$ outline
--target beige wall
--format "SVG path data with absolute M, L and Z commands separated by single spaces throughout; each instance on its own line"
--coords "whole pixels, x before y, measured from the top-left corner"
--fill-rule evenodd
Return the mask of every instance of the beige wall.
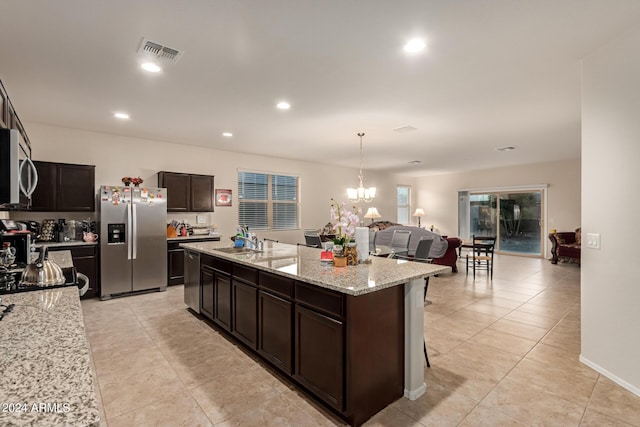
M 640 369 L 637 364 L 640 359 L 640 273 L 633 256 L 637 251 L 637 243 L 640 239 L 640 229 L 638 225 L 639 199 L 632 191 L 640 180 L 640 170 L 638 163 L 640 156 L 640 123 L 638 119 L 640 62 L 640 26 L 636 26 L 625 35 L 586 58 L 583 63 L 582 182 L 583 241 L 581 279 L 582 341 L 581 360 L 618 383 L 640 396 Z M 600 234 L 601 248 L 595 250 L 584 243 L 589 233 Z
M 148 186 L 157 186 L 157 172 L 162 170 L 178 172 L 215 175 L 215 188 L 233 189 L 233 207 L 216 207 L 215 212 L 206 214 L 209 222 L 217 225 L 221 233 L 228 235 L 234 232 L 237 225 L 237 168 L 259 171 L 275 172 L 298 175 L 301 182 L 301 228 L 320 228 L 329 221 L 330 198 L 346 201 L 346 188 L 356 186 L 358 182 L 358 171 L 354 169 L 329 166 L 323 164 L 257 156 L 137 138 L 126 137 L 32 123 L 26 123 L 26 128 L 33 146 L 34 160 L 88 164 L 96 165 L 96 185 L 120 183 L 123 176 L 140 176 Z M 412 183 L 411 179 L 388 174 L 365 171 L 365 185 L 377 187 L 378 197 L 371 206 L 376 206 L 385 219 L 395 220 L 396 205 L 395 192 L 397 183 Z M 259 233 L 260 237 L 271 237 L 290 243 L 303 242 L 302 232 L 298 231 Z M 53 215 L 34 213 L 15 213 L 15 217 L 39 220 Z M 195 214 L 169 214 L 171 218 L 186 219 L 195 224 Z M 57 213 L 52 216 L 78 219 L 88 216 L 84 214 Z M 365 212 L 368 205 L 361 204 Z
M 580 159 L 518 166 L 417 178 L 417 195 L 416 206 L 424 209 L 426 214 L 422 221 L 424 225 L 434 224 L 444 235 L 458 235 L 458 190 L 473 188 L 504 187 L 548 184 L 547 195 L 547 211 L 548 217 L 544 232 L 545 236 L 552 227 L 561 230 L 573 230 L 580 226 L 581 212 Z

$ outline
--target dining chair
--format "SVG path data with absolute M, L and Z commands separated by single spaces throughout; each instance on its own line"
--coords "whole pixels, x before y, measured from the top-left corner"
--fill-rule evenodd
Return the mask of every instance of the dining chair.
M 492 281 L 493 273 L 493 257 L 496 238 L 495 236 L 487 237 L 477 237 L 473 234 L 472 239 L 472 247 L 470 252 L 466 256 L 466 273 L 468 276 L 469 266 L 470 262 L 472 267 L 474 280 L 476 275 L 476 270 L 487 270 Z
M 390 246 L 395 254 L 404 255 L 408 255 L 408 250 L 409 242 L 411 235 L 411 231 L 407 230 L 394 230 L 392 237 Z

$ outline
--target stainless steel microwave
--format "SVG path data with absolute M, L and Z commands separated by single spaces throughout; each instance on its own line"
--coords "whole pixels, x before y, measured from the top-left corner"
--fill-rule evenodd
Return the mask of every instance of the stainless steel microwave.
M 0 129 L 0 207 L 5 208 L 29 208 L 31 201 L 31 196 L 35 190 L 38 182 L 38 176 L 37 171 L 31 159 L 31 151 L 25 142 L 23 142 L 18 131 L 14 129 Z

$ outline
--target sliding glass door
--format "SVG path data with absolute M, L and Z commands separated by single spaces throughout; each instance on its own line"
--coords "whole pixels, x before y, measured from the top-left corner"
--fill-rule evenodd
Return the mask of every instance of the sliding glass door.
M 528 191 L 488 192 L 469 193 L 469 223 L 468 227 L 469 235 L 484 236 L 497 236 L 496 250 L 503 253 L 508 253 L 535 256 L 541 256 L 543 249 L 543 201 L 544 197 L 543 190 Z

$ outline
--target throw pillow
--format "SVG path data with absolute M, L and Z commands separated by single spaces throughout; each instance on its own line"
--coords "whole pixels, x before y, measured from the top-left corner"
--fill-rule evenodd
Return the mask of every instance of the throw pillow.
M 575 243 L 579 245 L 581 244 L 581 228 L 577 228 L 575 231 Z
M 564 244 L 565 244 L 565 241 L 564 236 L 557 234 L 555 234 L 555 238 L 556 240 L 559 245 Z

